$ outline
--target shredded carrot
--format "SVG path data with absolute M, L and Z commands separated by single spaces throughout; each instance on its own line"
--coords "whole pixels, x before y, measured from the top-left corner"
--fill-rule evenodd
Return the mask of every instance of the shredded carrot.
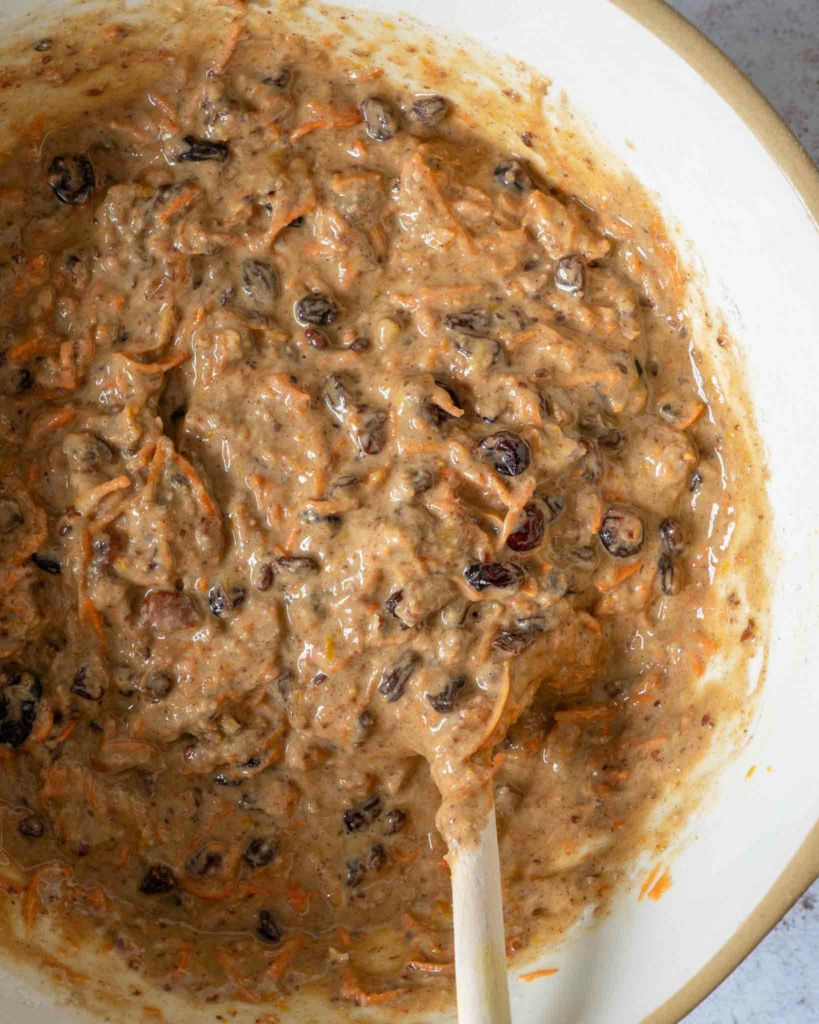
M 79 609 L 79 619 L 82 624 L 89 626 L 96 636 L 99 644 L 103 651 L 107 650 L 107 641 L 104 624 L 100 613 L 90 599 L 86 598 L 81 603 Z
M 348 929 L 341 925 L 338 925 L 336 930 L 337 932 L 339 943 L 341 945 L 346 949 L 352 949 L 355 940 Z
M 181 943 L 176 965 L 172 974 L 176 978 L 183 976 L 189 970 L 190 956 L 190 947 L 186 942 Z
M 545 969 L 537 970 L 519 975 L 517 980 L 525 982 L 531 982 L 543 978 L 552 976 L 558 973 L 558 969 Z
M 23 566 L 7 570 L 0 578 L 0 602 L 10 593 L 23 578 L 29 574 L 29 567 Z
M 193 896 L 204 901 L 214 903 L 224 902 L 230 899 L 233 895 L 235 891 L 235 883 L 233 879 L 225 886 L 220 889 L 216 890 L 209 889 L 199 886 L 191 880 L 183 878 L 180 882 L 180 885 L 183 890 Z
M 639 561 L 635 561 L 630 563 L 621 565 L 615 565 L 611 571 L 603 573 L 594 580 L 594 585 L 597 590 L 604 593 L 611 591 L 635 575 L 642 569 L 643 563 Z
M 292 910 L 298 913 L 304 913 L 309 906 L 309 893 L 302 889 L 296 884 L 290 884 L 287 888 L 287 901 Z
M 352 1002 L 358 1006 L 380 1005 L 407 994 L 409 990 L 405 988 L 398 988 L 379 993 L 371 993 L 366 991 L 357 977 L 351 969 L 346 969 L 344 973 L 340 993 L 342 999 Z
M 316 199 L 313 195 L 277 218 L 273 219 L 265 230 L 260 241 L 255 243 L 251 248 L 255 251 L 261 249 L 265 250 L 270 248 L 280 233 L 286 229 L 293 221 L 310 213 L 316 207 Z
M 142 363 L 123 353 L 123 358 L 129 363 L 129 369 L 136 372 L 145 373 L 164 373 L 178 366 L 190 358 L 190 353 L 181 350 L 180 349 L 163 362 L 149 363 Z
M 29 362 L 37 356 L 54 353 L 59 350 L 60 339 L 55 337 L 44 337 L 36 334 L 36 336 L 20 342 L 9 349 L 7 353 L 8 358 L 16 362 Z
M 62 409 L 54 410 L 45 413 L 36 419 L 29 428 L 26 438 L 25 446 L 28 451 L 35 449 L 48 435 L 69 423 L 74 419 L 77 411 L 73 406 L 63 406 Z
M 303 943 L 302 936 L 298 936 L 284 943 L 279 953 L 271 962 L 265 973 L 266 977 L 278 983 L 283 981 L 295 955 Z
M 188 481 L 195 496 L 206 515 L 221 521 L 221 515 L 218 508 L 211 497 L 201 479 L 189 461 L 177 453 L 175 458 L 179 468 Z
M 245 26 L 241 19 L 237 19 L 231 23 L 226 35 L 224 45 L 220 54 L 217 59 L 213 62 L 216 69 L 223 70 L 226 68 L 232 57 L 245 30 Z
M 87 516 L 106 496 L 119 490 L 125 489 L 131 486 L 131 481 L 128 476 L 122 475 L 90 489 L 77 497 L 74 502 L 74 508 L 82 515 Z
M 648 892 L 661 869 L 661 865 L 655 865 L 649 873 L 641 887 L 638 898 L 638 902 L 642 900 Z
M 401 863 L 411 863 L 418 859 L 419 853 L 418 847 L 407 852 L 395 846 L 389 848 L 388 852 L 390 857 L 395 861 Z
M 4 892 L 8 895 L 17 895 L 25 891 L 25 885 L 20 882 L 17 882 L 4 875 L 0 875 L 0 891 Z
M 127 845 L 123 845 L 119 850 L 114 860 L 113 865 L 118 868 L 122 868 L 126 867 L 130 859 L 130 847 Z
M 440 963 L 424 961 L 409 961 L 404 965 L 407 970 L 431 974 L 454 974 L 455 966 L 453 962 Z
M 614 712 L 610 706 L 599 705 L 597 706 L 587 706 L 555 711 L 554 716 L 557 722 L 563 724 L 584 724 L 590 722 L 609 720 Z
M 165 225 L 178 214 L 192 205 L 201 197 L 201 189 L 197 186 L 193 185 L 189 185 L 170 202 L 162 210 L 157 216 L 158 223 Z
M 48 535 L 48 521 L 46 513 L 34 500 L 26 487 L 18 482 L 8 485 L 8 491 L 22 505 L 25 518 L 31 522 L 31 531 L 13 555 L 11 559 L 13 565 L 18 566 L 27 561 L 31 555 L 35 553 L 45 541 Z
M 656 881 L 648 893 L 648 898 L 655 902 L 662 898 L 662 896 L 669 891 L 672 886 L 672 879 L 667 867 Z
M 331 112 L 323 117 L 301 124 L 290 132 L 288 140 L 293 145 L 306 135 L 318 130 L 326 128 L 333 129 L 342 129 L 356 125 L 362 122 L 363 118 L 360 112 L 356 110 L 347 111 Z
M 23 905 L 23 917 L 26 929 L 30 932 L 33 929 L 38 913 L 40 870 L 37 869 L 32 872 L 26 887 Z

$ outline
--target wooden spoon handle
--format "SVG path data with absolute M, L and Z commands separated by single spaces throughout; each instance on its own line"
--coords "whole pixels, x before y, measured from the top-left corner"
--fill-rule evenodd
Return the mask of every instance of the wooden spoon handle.
M 511 1024 L 502 903 L 500 869 L 495 811 L 493 805 L 477 848 L 459 851 L 454 860 L 452 875 L 456 981 L 459 1024 Z

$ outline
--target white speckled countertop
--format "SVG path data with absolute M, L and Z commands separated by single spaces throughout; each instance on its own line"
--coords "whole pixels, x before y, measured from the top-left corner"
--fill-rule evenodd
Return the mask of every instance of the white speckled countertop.
M 721 47 L 763 92 L 789 124 L 814 160 L 819 164 L 819 0 L 670 0 L 671 4 Z M 819 881 L 796 904 L 790 912 L 728 979 L 686 1018 L 686 1024 L 819 1024 Z

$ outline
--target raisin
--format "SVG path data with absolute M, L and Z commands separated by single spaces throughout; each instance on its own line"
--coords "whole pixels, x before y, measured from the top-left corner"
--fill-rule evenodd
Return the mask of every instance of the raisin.
M 188 148 L 177 156 L 178 162 L 203 162 L 207 161 L 226 162 L 229 156 L 229 149 L 226 142 L 206 140 L 190 135 L 185 135 L 182 140 Z
M 522 196 L 533 187 L 531 178 L 528 172 L 518 160 L 511 159 L 498 164 L 493 173 L 494 182 L 518 195 Z
M 385 835 L 391 836 L 402 831 L 405 826 L 407 820 L 407 816 L 406 812 L 400 809 L 395 808 L 388 811 L 385 817 Z
M 279 569 L 292 575 L 301 578 L 317 573 L 320 567 L 317 561 L 313 558 L 309 556 L 296 556 L 290 557 L 284 556 L 276 559 L 276 564 Z
M 247 259 L 242 262 L 241 270 L 243 286 L 243 290 L 256 308 L 268 310 L 272 307 L 279 294 L 279 288 L 278 277 L 275 270 L 268 264 L 258 260 Z
M 492 644 L 493 648 L 504 653 L 510 653 L 517 654 L 528 648 L 534 640 L 536 631 L 529 629 L 522 629 L 509 631 L 505 630 L 499 632 L 493 640 Z
M 360 111 L 363 117 L 367 134 L 377 142 L 386 142 L 393 138 L 398 130 L 398 122 L 391 106 L 384 100 L 374 97 L 368 97 L 360 105 Z
M 582 298 L 585 288 L 585 267 L 582 261 L 577 255 L 561 257 L 556 264 L 554 278 L 557 288 L 561 290 Z
M 221 618 L 238 609 L 244 602 L 246 596 L 245 589 L 239 586 L 226 587 L 222 584 L 218 584 L 210 588 L 208 595 L 208 602 L 210 610 L 214 615 Z
M 445 117 L 448 111 L 448 101 L 440 95 L 431 95 L 417 98 L 410 106 L 408 114 L 410 120 L 425 127 L 434 127 Z
M 30 814 L 22 818 L 18 824 L 18 830 L 20 834 L 27 838 L 37 839 L 42 837 L 46 831 L 46 824 L 44 819 L 38 814 Z
M 511 477 L 520 475 L 529 467 L 531 460 L 530 450 L 526 442 L 518 435 L 509 431 L 501 431 L 483 438 L 478 447 L 479 453 L 491 462 L 496 472 L 501 475 Z
M 187 874 L 193 877 L 205 878 L 214 874 L 222 866 L 223 860 L 223 855 L 219 852 L 206 847 L 191 855 L 188 859 L 185 866 L 185 870 Z
M 30 556 L 31 562 L 40 570 L 54 575 L 61 574 L 62 570 L 61 564 L 57 560 L 35 553 Z
M 168 894 L 177 888 L 176 876 L 171 868 L 161 863 L 150 867 L 140 882 L 139 891 L 144 894 L 151 896 Z
M 675 560 L 669 555 L 664 553 L 660 557 L 658 563 L 658 575 L 662 592 L 667 596 L 674 596 L 679 593 L 681 586 L 681 575 L 679 567 Z
M 504 588 L 517 587 L 523 582 L 525 575 L 522 569 L 512 562 L 492 562 L 488 563 L 474 563 L 465 568 L 464 575 L 467 582 L 474 590 L 481 591 L 491 588 Z
M 292 83 L 293 73 L 291 69 L 285 67 L 280 69 L 273 75 L 266 77 L 262 80 L 264 84 L 280 91 L 286 91 Z
M 342 819 L 345 830 L 349 833 L 354 833 L 370 826 L 382 815 L 383 806 L 380 796 L 374 795 L 345 810 L 342 815 Z
M 403 694 L 409 680 L 420 662 L 420 657 L 413 651 L 404 651 L 390 668 L 384 670 L 378 686 L 379 693 L 389 702 L 396 702 Z
M 100 701 L 104 695 L 104 688 L 101 680 L 94 673 L 90 672 L 87 667 L 83 666 L 75 674 L 70 689 L 71 693 L 84 699 L 90 701 Z
M 670 555 L 680 555 L 684 551 L 686 544 L 686 537 L 684 528 L 681 522 L 674 518 L 670 517 L 663 520 L 659 526 L 659 532 L 662 546 L 664 551 Z
M 385 602 L 385 608 L 388 613 L 394 616 L 396 615 L 396 609 L 398 605 L 403 599 L 403 590 L 398 590 L 390 595 Z
M 334 322 L 338 316 L 340 311 L 338 305 L 332 297 L 324 293 L 312 292 L 298 300 L 295 307 L 295 318 L 303 326 L 314 326 L 319 327 L 328 326 Z
M 448 713 L 452 711 L 459 695 L 466 683 L 466 679 L 463 675 L 448 681 L 441 690 L 435 694 L 427 693 L 426 696 L 428 701 L 434 710 L 442 714 Z
M 357 887 L 364 879 L 365 870 L 359 858 L 346 861 L 345 885 L 349 887 Z
M 19 746 L 27 740 L 32 731 L 36 717 L 39 702 L 42 695 L 42 687 L 39 680 L 33 673 L 15 666 L 6 666 L 0 675 L 0 684 L 7 682 L 0 690 L 0 743 L 15 747 Z
M 639 516 L 624 506 L 611 506 L 606 513 L 599 534 L 600 540 L 608 552 L 615 557 L 624 558 L 634 555 L 642 548 L 644 537 L 644 529 L 642 521 Z
M 279 852 L 277 844 L 271 839 L 266 837 L 255 837 L 248 842 L 243 855 L 243 859 L 250 867 L 255 869 L 264 867 L 273 862 L 277 857 Z
M 70 156 L 56 156 L 51 162 L 48 173 L 49 184 L 55 196 L 61 203 L 69 205 L 84 205 L 89 201 L 96 185 L 94 169 L 87 156 L 79 154 Z
M 270 911 L 266 909 L 260 909 L 258 916 L 256 930 L 256 935 L 264 941 L 274 945 L 281 944 L 283 937 L 283 931 L 281 927 L 275 919 Z
M 443 321 L 444 327 L 450 331 L 475 337 L 485 337 L 491 325 L 491 318 L 488 312 L 479 308 L 472 308 L 457 312 L 445 314 Z
M 374 455 L 381 452 L 387 439 L 387 414 L 378 410 L 365 410 L 362 421 L 356 430 L 356 441 L 361 452 L 366 455 Z
M 508 537 L 507 544 L 510 549 L 517 552 L 523 552 L 533 550 L 542 543 L 545 531 L 545 519 L 544 514 L 539 504 L 534 502 L 529 502 L 524 506 L 521 517 L 515 529 Z
M 372 845 L 367 860 L 367 871 L 377 871 L 384 867 L 387 862 L 387 853 L 385 848 L 382 844 L 378 843 Z

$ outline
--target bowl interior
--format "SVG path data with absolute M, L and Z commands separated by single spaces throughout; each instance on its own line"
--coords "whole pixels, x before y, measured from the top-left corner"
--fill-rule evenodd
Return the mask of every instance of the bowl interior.
M 673 886 L 660 902 L 638 902 L 636 891 L 623 896 L 608 919 L 547 955 L 542 965 L 559 968 L 557 975 L 529 984 L 511 981 L 515 1019 L 520 1024 L 549 1019 L 601 1024 L 638 1021 L 655 1011 L 691 979 L 744 923 L 809 836 L 819 814 L 819 797 L 810 755 L 819 713 L 819 648 L 810 642 L 819 610 L 819 542 L 814 409 L 819 372 L 819 292 L 814 281 L 819 258 L 819 231 L 808 207 L 761 140 L 695 69 L 638 21 L 608 0 L 572 0 L 571 5 L 521 0 L 501 15 L 494 0 L 400 0 L 400 7 L 436 30 L 455 34 L 454 61 L 462 34 L 535 67 L 552 81 L 548 100 L 566 113 L 564 93 L 579 129 L 597 141 L 612 163 L 628 167 L 658 199 L 671 224 L 681 225 L 677 240 L 697 274 L 718 322 L 735 338 L 724 371 L 744 370 L 770 469 L 769 494 L 774 513 L 775 573 L 771 640 L 761 701 L 749 703 L 746 746 L 721 777 L 671 864 Z M 42 1024 L 54 1016 L 48 994 L 34 1007 L 30 977 L 0 976 L 0 1019 Z M 363 0 L 355 6 L 374 17 L 389 16 L 395 33 L 416 31 L 409 22 L 393 17 L 395 0 Z M 40 9 L 36 0 L 4 0 L 7 17 Z M 747 427 L 728 395 L 722 416 Z M 63 1019 L 82 1018 L 82 1010 L 64 1009 Z M 814 832 L 813 865 L 819 863 Z M 488 56 L 500 69 L 503 58 Z

